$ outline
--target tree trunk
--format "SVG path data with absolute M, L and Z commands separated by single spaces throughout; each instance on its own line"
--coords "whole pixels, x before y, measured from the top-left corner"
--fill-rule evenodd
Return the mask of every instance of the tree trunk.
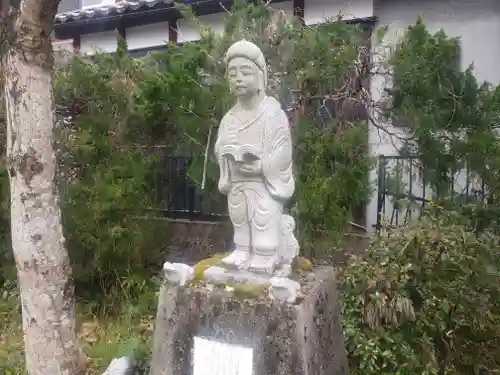
M 54 146 L 54 108 L 52 86 L 52 76 L 53 58 L 50 37 L 58 0 L 23 0 L 19 1 L 1 0 L 0 11 L 3 31 L 1 57 L 1 65 L 4 75 L 4 90 L 7 124 L 7 156 L 10 180 L 12 244 L 18 274 L 22 306 L 22 317 L 27 371 L 31 375 L 74 375 L 79 373 L 79 352 L 76 345 L 74 294 L 69 258 L 64 243 L 58 192 L 56 184 L 56 162 Z M 16 2 L 19 8 L 12 7 Z

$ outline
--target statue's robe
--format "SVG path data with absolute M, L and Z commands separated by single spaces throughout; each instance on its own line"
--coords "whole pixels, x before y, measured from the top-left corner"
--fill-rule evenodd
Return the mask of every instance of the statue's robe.
M 282 241 L 282 220 L 283 204 L 293 195 L 295 187 L 292 166 L 292 142 L 288 119 L 279 102 L 271 97 L 266 97 L 254 110 L 244 114 L 234 107 L 224 116 L 219 127 L 218 136 L 215 146 L 215 153 L 218 161 L 220 172 L 218 187 L 220 192 L 228 196 L 228 206 L 230 218 L 234 227 L 234 241 L 237 247 L 247 248 L 268 254 L 273 251 L 277 251 Z M 250 144 L 262 152 L 260 172 L 250 176 L 242 174 L 234 161 L 224 157 L 219 153 L 222 146 L 229 145 L 244 145 Z

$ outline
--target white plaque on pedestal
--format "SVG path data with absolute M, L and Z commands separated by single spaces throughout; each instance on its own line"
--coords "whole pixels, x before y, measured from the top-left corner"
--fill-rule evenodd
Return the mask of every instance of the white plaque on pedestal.
M 212 340 L 202 337 L 194 337 L 193 360 L 193 375 L 253 375 L 253 348 L 225 343 L 220 341 Z

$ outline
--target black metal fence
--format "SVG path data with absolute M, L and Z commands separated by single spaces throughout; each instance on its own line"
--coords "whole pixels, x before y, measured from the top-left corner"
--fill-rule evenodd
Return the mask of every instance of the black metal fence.
M 418 156 L 379 156 L 377 178 L 378 182 L 377 191 L 377 218 L 375 227 L 379 230 L 383 225 L 396 226 L 406 225 L 420 217 L 429 201 L 441 197 L 431 186 L 423 169 Z M 191 180 L 188 173 L 191 160 L 187 157 L 164 156 L 154 175 L 154 188 L 160 207 L 165 217 L 198 220 L 220 221 L 227 219 L 227 205 L 223 196 L 213 192 L 217 199 L 206 192 L 202 192 L 198 185 Z M 485 185 L 465 168 L 456 172 L 450 173 L 450 184 L 451 188 L 447 193 L 448 198 L 465 202 L 485 200 Z
M 210 194 L 201 191 L 200 187 L 191 180 L 188 173 L 191 160 L 189 157 L 170 156 L 164 156 L 154 172 L 154 190 L 160 207 L 163 212 L 165 217 L 216 221 L 223 220 L 227 216 L 225 200 L 220 197 L 222 199 L 214 199 L 210 198 Z
M 431 199 L 449 198 L 454 201 L 460 200 L 465 203 L 485 199 L 485 187 L 483 181 L 471 173 L 467 167 L 456 171 L 450 171 L 447 191 L 443 193 L 436 192 L 431 185 L 417 155 L 409 156 L 380 156 L 378 161 L 377 214 L 376 228 L 380 229 L 382 225 L 395 226 L 407 225 L 413 220 L 420 218 L 426 206 Z

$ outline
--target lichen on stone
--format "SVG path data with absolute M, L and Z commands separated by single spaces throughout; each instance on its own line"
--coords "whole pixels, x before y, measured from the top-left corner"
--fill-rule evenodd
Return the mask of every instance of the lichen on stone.
M 258 284 L 244 283 L 246 284 L 233 284 L 232 287 L 234 288 L 233 292 L 235 297 L 240 298 L 258 298 L 265 294 L 267 287 L 266 285 Z
M 293 269 L 296 271 L 301 272 L 309 272 L 313 270 L 313 265 L 311 261 L 304 257 L 303 257 L 298 256 L 295 260 Z
M 268 289 L 268 285 L 249 283 L 239 283 L 226 282 L 222 283 L 216 283 L 215 286 L 221 288 L 229 287 L 230 290 L 234 297 L 241 299 L 256 299 L 265 295 Z M 227 253 L 217 253 L 210 257 L 202 260 L 193 267 L 194 271 L 193 278 L 189 284 L 191 285 L 197 285 L 200 283 L 204 284 L 204 274 L 207 269 L 214 266 L 219 266 L 221 263 L 223 258 L 229 254 Z M 313 263 L 306 258 L 302 257 L 297 257 L 294 262 L 293 270 L 298 273 L 311 272 L 313 269 Z
M 194 267 L 194 271 L 193 280 L 199 281 L 203 280 L 204 276 L 204 272 L 209 268 L 213 266 L 216 266 L 221 264 L 222 259 L 228 255 L 227 253 L 216 253 L 211 257 L 204 259 L 197 263 Z

